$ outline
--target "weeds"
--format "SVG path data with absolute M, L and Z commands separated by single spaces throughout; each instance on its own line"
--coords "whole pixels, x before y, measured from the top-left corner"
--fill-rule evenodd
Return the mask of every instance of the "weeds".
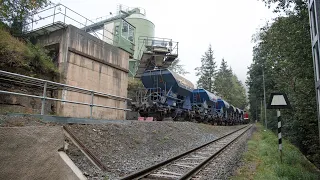
M 239 169 L 236 176 L 231 179 L 256 179 L 260 180 L 279 179 L 289 179 L 317 180 L 320 176 L 319 172 L 313 164 L 309 162 L 297 148 L 286 140 L 284 140 L 283 145 L 283 163 L 280 162 L 280 155 L 278 151 L 278 143 L 277 136 L 273 132 L 269 131 L 263 131 L 262 125 L 258 124 L 257 127 L 257 132 L 254 133 L 252 139 L 248 143 L 248 151 L 244 155 L 244 166 Z
M 39 45 L 35 45 L 30 42 L 25 42 L 18 39 L 10 35 L 11 34 L 0 27 L 0 66 L 2 70 L 6 70 L 14 72 L 20 72 L 18 73 L 24 72 L 24 74 L 33 76 L 36 74 L 40 75 L 44 74 L 48 74 L 56 76 L 58 75 L 58 70 L 52 61 L 51 57 L 47 55 L 48 51 Z

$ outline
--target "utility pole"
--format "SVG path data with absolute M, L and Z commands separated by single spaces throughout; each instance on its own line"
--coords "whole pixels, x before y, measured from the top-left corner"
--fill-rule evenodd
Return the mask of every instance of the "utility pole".
M 212 92 L 212 78 L 210 77 L 208 78 L 209 82 L 209 92 Z
M 263 75 L 263 82 L 264 96 L 264 112 L 265 110 L 264 114 L 265 118 L 264 116 L 265 120 L 265 125 L 267 130 L 267 123 L 266 108 L 266 99 L 265 84 L 264 69 L 262 69 Z
M 258 120 L 258 116 L 257 109 L 258 106 L 257 101 L 257 97 L 256 99 L 256 103 L 255 101 L 256 108 L 255 106 L 256 112 L 256 116 L 255 120 Z
M 261 123 L 263 123 L 263 119 L 262 114 L 263 113 L 262 106 L 262 100 L 261 98 L 261 103 L 260 110 L 261 108 L 260 113 L 260 117 Z

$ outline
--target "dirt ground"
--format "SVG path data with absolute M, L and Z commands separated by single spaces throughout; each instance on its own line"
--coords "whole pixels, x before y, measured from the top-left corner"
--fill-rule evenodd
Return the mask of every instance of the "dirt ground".
M 44 179 L 67 180 L 74 180 L 78 179 L 71 169 L 65 163 L 58 154 L 58 150 L 64 146 L 64 139 L 62 127 L 56 126 L 27 126 L 23 127 L 0 127 L 0 175 L 1 179 Z
M 32 126 L 53 126 L 58 124 L 52 123 L 47 123 L 43 122 L 38 118 L 26 115 L 27 116 L 16 116 L 0 115 L 0 127 L 15 127 Z

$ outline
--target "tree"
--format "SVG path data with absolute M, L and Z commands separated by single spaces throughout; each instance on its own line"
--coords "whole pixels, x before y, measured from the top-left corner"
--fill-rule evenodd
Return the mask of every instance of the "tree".
M 307 9 L 308 1 L 309 0 L 261 0 L 270 8 L 272 4 L 276 4 L 276 6 L 274 10 L 276 13 L 281 11 L 282 10 L 286 12 L 287 13 L 291 13 L 293 9 L 294 12 L 298 12 L 298 13 Z
M 283 2 L 281 8 L 287 11 L 287 16 L 276 18 L 273 24 L 267 25 L 258 32 L 256 44 L 253 50 L 253 62 L 249 68 L 247 83 L 249 87 L 249 101 L 251 114 L 255 114 L 256 109 L 262 116 L 262 112 L 259 111 L 260 105 L 257 106 L 257 99 L 261 100 L 263 96 L 262 81 L 262 69 L 265 74 L 266 96 L 272 92 L 278 91 L 287 93 L 290 102 L 293 109 L 290 111 L 286 110 L 282 111 L 284 136 L 296 145 L 308 158 L 320 168 L 320 154 L 318 142 L 316 98 L 315 95 L 313 66 L 312 53 L 310 43 L 310 32 L 308 12 L 304 3 L 305 1 L 274 1 L 274 2 Z M 276 116 L 274 111 L 267 111 L 268 127 L 274 130 L 277 130 L 277 123 Z M 285 6 L 290 2 L 295 7 L 292 12 Z
M 180 62 L 181 62 L 180 59 L 177 58 L 176 60 L 172 62 L 172 63 L 168 69 L 173 71 L 173 72 L 177 73 L 181 75 L 189 74 L 189 72 L 184 69 L 184 65 L 181 65 Z
M 221 63 L 220 68 L 217 73 L 214 82 L 215 90 L 219 96 L 220 96 L 227 101 L 231 101 L 232 99 L 232 92 L 231 90 L 233 87 L 232 79 L 233 75 L 231 69 L 228 68 L 227 62 L 223 59 L 222 59 Z
M 13 35 L 17 35 L 21 34 L 24 28 L 26 28 L 25 26 L 28 19 L 31 15 L 39 10 L 44 7 L 45 7 L 52 3 L 48 0 L 1 0 L 0 3 L 0 21 L 7 24 L 11 27 L 11 32 Z
M 201 61 L 202 64 L 201 67 L 198 67 L 194 69 L 198 72 L 196 72 L 196 76 L 200 76 L 197 82 L 198 89 L 199 88 L 203 88 L 211 92 L 214 90 L 214 80 L 216 72 L 216 64 L 215 59 L 213 56 L 213 51 L 211 46 L 210 44 L 206 53 L 202 56 Z
M 216 75 L 214 83 L 216 93 L 224 99 L 233 105 L 239 108 L 244 109 L 246 106 L 246 94 L 245 89 L 241 82 L 242 81 L 239 81 L 237 76 L 233 73 L 231 68 L 228 68 L 227 62 L 223 59 L 222 59 L 220 67 Z
M 245 88 L 242 83 L 235 74 L 233 74 L 232 79 L 233 87 L 232 92 L 232 98 L 231 103 L 235 106 L 242 109 L 245 109 L 247 105 L 247 101 L 246 92 Z

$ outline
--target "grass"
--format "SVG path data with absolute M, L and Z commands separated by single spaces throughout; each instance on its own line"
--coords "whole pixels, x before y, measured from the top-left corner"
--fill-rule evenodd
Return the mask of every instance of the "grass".
M 289 142 L 285 140 L 283 142 L 283 163 L 280 162 L 280 154 L 278 150 L 278 139 L 276 135 L 272 132 L 268 130 L 264 131 L 261 124 L 256 124 L 257 130 L 253 135 L 252 139 L 248 143 L 248 151 L 244 155 L 244 165 L 237 170 L 237 174 L 230 179 L 237 180 L 251 179 L 264 180 L 277 180 L 275 179 L 284 180 L 292 180 L 290 179 L 299 180 L 316 180 L 320 179 L 320 173 L 318 169 L 311 163 L 307 160 L 303 154 L 293 145 Z

